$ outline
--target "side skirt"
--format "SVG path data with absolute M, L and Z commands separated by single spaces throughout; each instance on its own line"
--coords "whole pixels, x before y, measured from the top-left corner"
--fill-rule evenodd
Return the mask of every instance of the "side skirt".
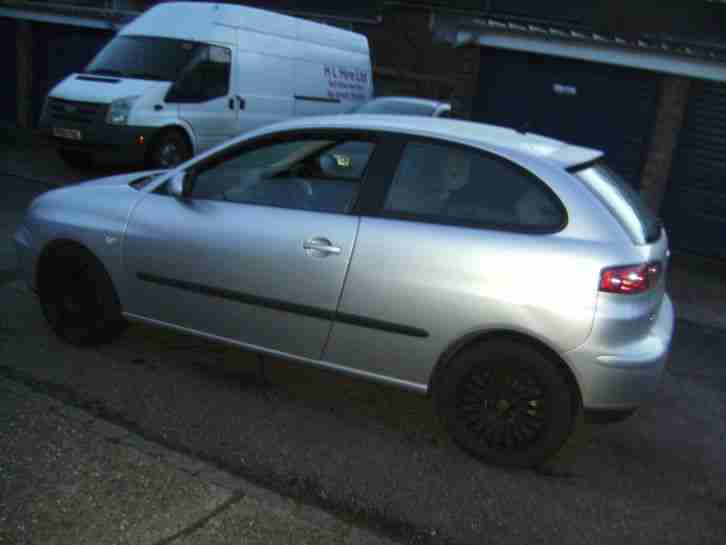
M 289 361 L 313 366 L 322 370 L 331 371 L 348 376 L 399 388 L 425 396 L 428 394 L 428 385 L 392 378 L 387 376 L 359 370 L 323 361 L 300 357 L 288 353 L 277 351 L 215 335 L 130 313 L 124 311 L 123 316 L 131 321 L 148 325 L 174 330 L 179 332 L 204 338 L 217 342 L 258 353 L 284 359 Z

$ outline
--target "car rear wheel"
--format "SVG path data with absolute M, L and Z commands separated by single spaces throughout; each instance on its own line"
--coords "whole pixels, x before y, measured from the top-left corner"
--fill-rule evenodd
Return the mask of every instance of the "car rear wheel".
M 533 347 L 511 341 L 490 341 L 466 348 L 451 361 L 434 386 L 434 398 L 441 419 L 457 443 L 472 454 L 489 463 L 513 467 L 537 467 L 557 453 L 567 440 L 572 430 L 577 400 L 557 364 Z
M 92 346 L 111 341 L 121 333 L 125 325 L 121 312 L 120 303 L 110 278 L 100 262 L 88 252 L 74 246 L 68 246 L 57 250 L 42 263 L 39 280 L 39 296 L 43 313 L 51 328 L 60 338 L 75 346 Z

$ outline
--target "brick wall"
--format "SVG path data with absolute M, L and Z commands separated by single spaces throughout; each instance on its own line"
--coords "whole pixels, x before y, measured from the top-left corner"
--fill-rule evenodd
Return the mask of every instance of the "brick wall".
M 430 27 L 430 17 L 428 12 L 398 8 L 384 12 L 382 22 L 376 25 L 356 24 L 354 30 L 367 35 L 371 47 L 377 95 L 403 94 L 450 101 L 459 115 L 469 117 L 472 98 L 476 92 L 480 56 L 478 47 L 453 48 L 449 45 L 434 43 Z
M 661 81 L 660 95 L 650 144 L 643 169 L 641 183 L 641 193 L 648 204 L 655 212 L 659 211 L 666 191 L 674 153 L 680 131 L 684 118 L 689 94 L 690 78 L 676 76 L 664 76 Z

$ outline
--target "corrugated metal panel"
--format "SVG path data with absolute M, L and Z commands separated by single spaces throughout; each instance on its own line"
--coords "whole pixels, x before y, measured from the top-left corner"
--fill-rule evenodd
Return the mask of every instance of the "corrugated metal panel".
M 691 91 L 684 124 L 680 134 L 664 205 L 663 213 L 673 248 L 680 251 L 726 259 L 726 85 L 704 82 L 694 82 Z
M 526 53 L 482 48 L 479 91 L 473 105 L 474 120 L 526 130 L 572 143 L 604 151 L 609 162 L 636 187 L 640 185 L 640 175 L 654 119 L 658 90 L 658 77 L 652 73 L 612 66 Z
M 0 123 L 14 126 L 17 122 L 17 86 L 18 82 L 17 65 L 17 24 L 15 20 L 0 18 L 0 49 L 3 53 L 3 69 L 4 75 L 0 89 Z

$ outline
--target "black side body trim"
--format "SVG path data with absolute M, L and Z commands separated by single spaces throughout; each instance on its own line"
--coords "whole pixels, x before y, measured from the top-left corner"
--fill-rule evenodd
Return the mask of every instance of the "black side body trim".
M 424 330 L 408 326 L 364 317 L 336 312 L 309 306 L 296 304 L 242 293 L 230 290 L 219 288 L 143 273 L 137 273 L 137 278 L 142 281 L 175 288 L 200 294 L 235 301 L 241 303 L 308 316 L 325 320 L 336 321 L 352 325 L 420 338 L 429 338 L 429 333 Z
M 334 103 L 341 103 L 341 99 L 325 97 L 312 96 L 294 95 L 294 99 L 298 100 L 315 102 Z
M 367 328 L 380 330 L 388 332 L 395 333 L 418 338 L 429 338 L 429 333 L 422 329 L 412 327 L 394 323 L 343 313 L 336 313 L 336 321 Z

